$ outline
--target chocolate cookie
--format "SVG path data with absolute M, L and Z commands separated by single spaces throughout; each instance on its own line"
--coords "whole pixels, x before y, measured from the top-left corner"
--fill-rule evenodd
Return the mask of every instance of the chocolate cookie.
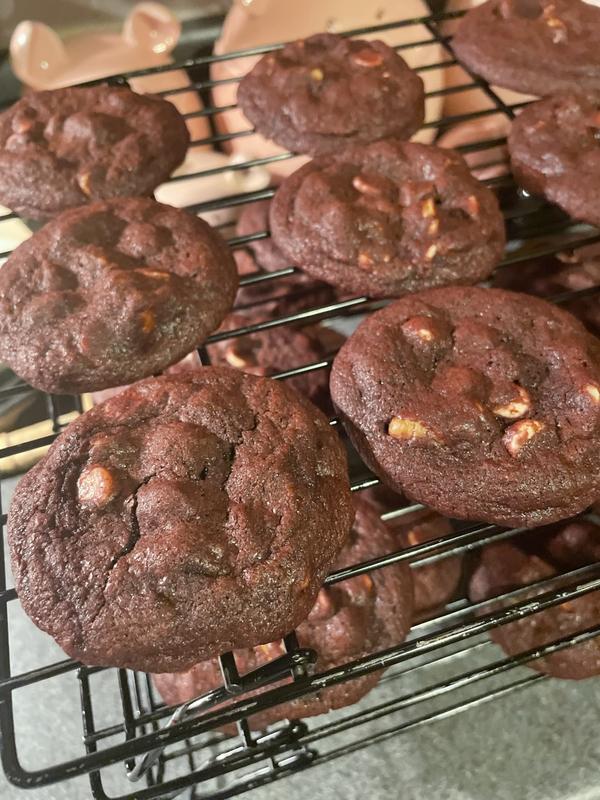
M 172 104 L 159 98 L 135 93 L 124 87 L 101 85 L 81 88 L 72 87 L 42 92 L 30 92 L 0 116 L 0 202 L 30 219 L 47 219 L 66 209 L 83 205 L 91 201 L 120 196 L 149 195 L 183 161 L 189 142 L 189 135 L 184 120 Z
M 351 144 L 366 143 L 390 136 L 409 138 L 422 125 L 424 118 L 424 86 L 421 79 L 392 48 L 380 41 L 355 40 L 324 32 L 286 45 L 282 49 L 266 54 L 240 82 L 237 95 L 238 104 L 259 133 L 290 150 L 304 154 L 315 155 L 335 153 Z
M 147 198 L 123 198 L 100 202 L 62 213 L 14 251 L 0 271 L 0 358 L 35 387 L 54 393 L 79 393 L 121 385 L 158 372 L 185 356 L 216 328 L 232 307 L 238 282 L 235 266 L 224 240 L 201 219 Z
M 556 257 L 539 258 L 498 271 L 494 277 L 494 284 L 502 288 L 524 291 L 544 297 L 557 295 L 567 291 L 580 291 L 600 286 L 600 247 L 593 245 L 570 252 L 558 253 Z M 561 303 L 561 307 L 581 320 L 591 333 L 600 337 L 600 293 L 589 296 L 577 297 Z
M 336 295 L 332 287 L 298 271 L 292 275 L 240 287 L 236 300 L 236 307 L 242 310 L 260 304 L 264 307 L 266 303 L 273 316 L 289 315 L 310 308 L 335 303 Z M 288 268 L 292 265 L 290 261 L 280 250 L 271 237 L 249 242 L 248 249 L 233 251 L 240 276 L 252 275 L 259 271 L 273 272 Z M 243 236 L 269 231 L 269 213 L 271 201 L 267 200 L 244 205 L 236 227 L 236 235 Z
M 269 376 L 295 368 L 321 362 L 333 356 L 346 339 L 342 335 L 331 329 L 315 325 L 301 329 L 288 326 L 265 330 L 212 344 L 207 349 L 211 364 L 230 366 L 251 374 Z M 329 393 L 329 369 L 318 369 L 287 379 L 286 383 L 298 392 L 312 401 L 328 415 L 333 411 Z M 255 319 L 239 314 L 231 314 L 220 330 L 233 330 L 252 323 Z
M 271 207 L 271 230 L 276 243 L 292 261 L 313 276 L 349 291 L 374 297 L 390 297 L 436 285 L 475 283 L 489 276 L 502 256 L 505 242 L 504 223 L 495 197 L 492 192 L 473 178 L 463 158 L 455 152 L 425 145 L 388 140 L 346 151 L 337 157 L 319 159 L 308 163 L 284 181 L 276 194 Z
M 410 568 L 403 562 L 322 588 L 308 617 L 296 630 L 300 647 L 315 649 L 318 655 L 316 670 L 322 672 L 353 661 L 366 655 L 401 643 L 410 629 L 413 603 L 413 588 Z M 341 683 L 317 693 L 271 708 L 248 719 L 252 728 L 261 729 L 279 720 L 313 716 L 346 706 L 357 701 L 375 686 L 381 673 L 374 672 L 354 680 Z M 349 541 L 341 553 L 335 566 L 340 569 L 384 555 L 394 550 L 393 539 L 369 503 L 357 501 L 356 515 Z M 185 673 L 153 675 L 154 683 L 167 704 L 178 705 L 222 685 L 222 678 L 218 662 L 212 660 L 201 662 Z M 238 669 L 241 675 L 255 669 L 286 652 L 279 641 L 258 648 L 235 652 Z
M 508 139 L 512 170 L 518 183 L 528 191 L 542 195 L 560 207 L 573 217 L 600 226 L 600 201 L 597 188 L 600 177 L 600 105 L 590 97 L 573 94 L 565 94 L 539 101 L 526 107 L 514 121 Z
M 521 92 L 544 96 L 562 91 L 579 90 L 600 91 L 600 52 L 597 47 L 600 36 L 600 10 L 581 0 L 489 0 L 483 4 L 470 10 L 461 21 L 452 40 L 453 49 L 461 63 L 491 83 Z
M 70 656 L 85 663 L 158 671 L 180 670 L 232 648 L 253 646 L 280 638 L 307 617 L 325 577 L 347 539 L 353 517 L 344 449 L 323 414 L 281 383 L 228 369 L 208 367 L 183 374 L 142 381 L 76 419 L 58 438 L 44 458 L 21 481 L 14 495 L 8 522 L 11 557 L 17 591 L 25 611 L 39 627 L 51 634 Z
M 535 526 L 572 516 L 596 500 L 600 493 L 600 344 L 573 316 L 538 298 L 500 290 L 472 287 L 436 289 L 409 296 L 370 316 L 347 341 L 334 360 L 330 382 L 331 395 L 351 439 L 370 468 L 391 487 L 449 517 L 483 520 L 499 524 Z
M 469 593 L 473 602 L 480 602 L 527 585 L 548 579 L 567 571 L 596 562 L 600 559 L 600 526 L 588 521 L 576 520 L 562 525 L 541 529 L 531 536 L 489 545 L 482 550 L 480 564 L 472 576 Z M 491 630 L 490 637 L 510 656 L 539 648 L 597 625 L 600 618 L 600 592 L 595 591 Z M 600 638 L 595 637 L 583 643 L 553 653 L 527 663 L 532 669 L 560 678 L 583 679 L 600 674 Z M 544 590 L 540 589 L 532 591 L 520 599 L 533 598 Z M 498 605 L 491 605 L 486 611 L 494 610 Z

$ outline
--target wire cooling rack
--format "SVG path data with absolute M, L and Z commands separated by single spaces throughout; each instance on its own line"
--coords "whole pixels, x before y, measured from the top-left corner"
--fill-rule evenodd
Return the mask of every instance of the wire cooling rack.
M 0 720 L 3 767 L 9 779 L 19 787 L 38 787 L 87 773 L 94 798 L 165 798 L 185 794 L 189 799 L 226 798 L 383 741 L 547 680 L 542 674 L 520 669 L 527 661 L 600 635 L 600 626 L 512 658 L 500 657 L 485 635 L 493 627 L 600 589 L 600 565 L 596 563 L 500 596 L 503 609 L 485 613 L 484 607 L 460 596 L 433 619 L 414 626 L 407 642 L 322 674 L 310 674 L 315 653 L 299 649 L 294 633 L 285 638 L 285 654 L 256 672 L 240 677 L 231 652 L 220 657 L 224 686 L 171 717 L 174 710 L 165 708 L 154 692 L 148 676 L 130 671 L 87 668 L 66 659 L 12 674 L 9 614 L 17 596 L 0 569 Z M 600 240 L 599 231 L 574 221 L 516 188 L 498 148 L 506 141 L 498 136 L 460 147 L 464 153 L 490 154 L 484 166 L 497 168 L 499 175 L 487 182 L 498 194 L 507 223 L 508 245 L 500 270 L 517 269 L 520 262 Z M 83 734 L 74 756 L 59 763 L 22 766 L 14 705 L 22 695 L 60 677 L 79 690 Z M 249 731 L 248 716 L 275 704 L 383 668 L 389 668 L 376 689 L 357 705 L 315 720 L 280 723 L 261 735 Z M 489 542 L 520 536 L 522 529 L 506 530 L 490 525 L 460 523 L 450 535 L 329 575 L 329 584 L 401 561 L 408 561 L 414 569 L 455 555 L 472 553 Z M 265 320 L 211 337 L 208 343 L 292 324 L 352 319 L 382 305 L 360 296 L 278 317 L 268 317 L 269 304 L 261 300 Z M 47 420 L 0 450 L 0 466 L 9 459 L 31 457 L 50 444 L 69 420 L 83 409 L 78 397 L 65 409 L 64 399 L 35 393 L 46 400 Z M 199 114 L 210 119 L 213 133 L 191 145 L 221 147 L 225 142 L 251 135 L 252 131 L 216 133 L 215 116 L 233 108 L 212 106 L 209 67 L 213 61 L 265 53 L 274 47 L 260 47 L 226 56 L 203 56 L 173 66 L 187 69 L 206 106 Z M 428 36 L 397 47 L 400 51 L 427 44 L 440 45 L 443 59 L 421 67 L 419 71 L 443 70 L 457 63 L 443 24 L 461 13 L 455 11 L 347 32 L 362 35 L 416 26 Z M 496 114 L 510 120 L 520 104 L 508 104 L 482 80 L 466 71 L 464 83 L 435 90 L 429 96 L 444 96 L 478 89 L 491 101 L 489 108 L 425 123 L 442 131 L 458 123 Z M 271 198 L 272 188 L 189 206 L 199 213 Z M 197 174 L 214 175 L 290 159 L 292 154 L 276 154 Z M 242 286 L 262 282 L 276 289 L 280 281 L 296 271 L 292 268 L 243 277 Z M 98 691 L 98 680 L 112 679 L 117 691 L 113 707 L 106 709 Z M 363 468 L 352 474 L 352 489 L 358 493 L 379 483 Z M 330 366 L 331 359 L 295 367 L 274 376 L 281 379 Z M 35 392 L 21 381 L 0 390 L 0 400 Z M 234 250 L 268 235 L 267 231 L 228 238 Z M 116 765 L 123 789 L 109 794 L 104 775 Z M 62 709 L 58 701 L 48 712 L 47 728 L 38 734 L 51 736 Z M 600 292 L 599 287 L 581 292 L 566 292 L 554 298 L 558 303 Z M 386 513 L 384 520 L 399 518 L 422 507 L 411 504 Z M 236 723 L 238 735 L 227 738 L 219 729 L 227 723 Z M 135 75 L 152 74 L 152 69 L 111 78 L 120 84 Z M 444 680 L 434 678 L 437 666 L 444 666 Z M 410 678 L 417 672 L 422 679 L 415 690 Z M 167 97 L 183 90 L 161 92 Z M 280 685 L 286 675 L 294 680 Z M 143 779 L 128 784 L 127 777 Z M 532 588 L 540 593 L 532 601 Z

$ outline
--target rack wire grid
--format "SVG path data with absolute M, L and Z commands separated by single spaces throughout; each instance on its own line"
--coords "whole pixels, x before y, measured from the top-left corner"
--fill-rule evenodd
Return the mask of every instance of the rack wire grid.
M 502 657 L 485 635 L 491 628 L 600 589 L 600 563 L 584 567 L 498 597 L 494 612 L 461 596 L 433 618 L 415 626 L 406 642 L 321 674 L 311 674 L 312 652 L 300 649 L 293 633 L 284 640 L 286 654 L 253 673 L 240 677 L 231 652 L 220 657 L 224 685 L 176 715 L 159 701 L 146 674 L 86 667 L 67 659 L 12 674 L 8 614 L 17 597 L 6 576 L 3 548 L 0 552 L 0 721 L 3 767 L 10 781 L 20 787 L 38 787 L 88 773 L 94 798 L 165 798 L 185 794 L 189 798 L 226 798 L 412 730 L 547 680 L 547 676 L 520 667 L 534 658 L 580 643 L 600 634 L 600 626 L 512 658 Z M 500 137 L 462 146 L 462 152 L 492 153 L 487 165 L 503 166 L 502 174 L 487 182 L 498 193 L 507 223 L 508 244 L 501 270 L 515 268 L 525 260 L 600 240 L 600 233 L 518 190 L 498 149 L 505 141 Z M 46 687 L 61 675 L 79 687 L 82 735 L 75 758 L 27 769 L 21 765 L 14 707 L 21 693 Z M 384 668 L 388 670 L 377 687 L 359 705 L 308 721 L 285 721 L 261 734 L 251 733 L 247 717 L 280 702 Z M 523 529 L 505 530 L 492 525 L 456 523 L 453 534 L 329 575 L 329 584 L 405 560 L 415 569 L 455 555 L 472 553 L 486 544 L 523 533 Z M 287 325 L 354 318 L 382 305 L 362 296 L 281 316 L 212 336 L 208 343 Z M 48 431 L 0 449 L 0 459 L 35 453 L 49 445 L 72 416 L 83 410 L 77 397 L 65 416 L 63 398 L 43 395 L 20 381 L 0 391 L 0 398 L 31 393 L 46 399 Z M 186 69 L 206 105 L 200 113 L 211 120 L 214 134 L 191 145 L 220 147 L 224 141 L 249 135 L 251 131 L 216 134 L 213 117 L 232 107 L 211 106 L 209 67 L 212 61 L 262 54 L 282 45 L 273 45 L 222 56 L 202 56 L 159 70 Z M 429 43 L 441 46 L 445 58 L 420 70 L 443 70 L 457 63 L 443 24 L 463 12 L 447 12 L 346 32 L 356 36 L 417 26 L 428 33 L 427 38 L 397 46 L 398 51 Z M 491 101 L 490 108 L 426 123 L 443 131 L 456 123 L 495 114 L 510 120 L 520 104 L 507 105 L 483 80 L 465 71 L 469 78 L 461 85 L 438 89 L 433 96 L 481 89 Z M 272 188 L 188 207 L 197 213 L 271 198 Z M 242 278 L 242 285 L 264 282 L 275 288 L 280 280 L 296 272 L 292 267 L 271 273 L 258 273 Z M 118 690 L 112 708 L 98 707 L 96 688 L 98 679 L 113 681 Z M 293 156 L 279 154 L 197 174 L 219 174 L 228 169 L 246 169 Z M 364 467 L 352 475 L 352 490 L 359 492 L 379 483 Z M 313 370 L 327 370 L 331 359 L 290 369 L 274 377 L 284 379 Z M 108 768 L 118 770 L 125 792 L 108 795 L 104 777 Z M 444 678 L 421 681 L 417 690 L 411 683 L 411 674 L 425 675 L 437 665 L 444 665 Z M 234 250 L 269 235 L 266 231 L 228 239 Z M 400 517 L 423 507 L 409 504 L 383 515 L 384 521 Z M 553 297 L 558 303 L 600 292 L 600 287 Z M 45 708 L 50 717 L 44 732 L 52 737 L 61 707 Z M 229 738 L 219 730 L 226 723 L 236 723 L 238 734 Z M 152 74 L 151 69 L 110 78 L 120 84 L 135 75 Z M 128 784 L 125 775 L 144 780 Z

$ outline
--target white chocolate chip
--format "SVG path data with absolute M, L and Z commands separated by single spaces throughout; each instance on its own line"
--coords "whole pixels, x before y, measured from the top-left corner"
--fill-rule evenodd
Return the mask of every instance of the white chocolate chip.
M 438 439 L 437 435 L 429 428 L 420 421 L 397 417 L 393 417 L 388 426 L 388 434 L 394 438 L 402 440 L 411 440 L 429 438 L 436 440 Z
M 261 645 L 256 649 L 260 650 L 263 655 L 270 660 L 273 660 L 284 655 L 285 651 L 283 646 L 278 642 L 273 642 L 266 644 Z
M 433 260 L 436 255 L 438 251 L 438 249 L 437 245 L 433 244 L 432 244 L 427 250 L 425 254 L 425 259 L 429 261 Z
M 432 236 L 436 236 L 438 234 L 439 230 L 439 219 L 437 218 L 433 218 L 435 219 L 432 219 L 428 227 L 428 234 Z
M 79 477 L 77 485 L 78 489 L 78 498 L 81 503 L 88 506 L 102 507 L 115 497 L 118 491 L 117 484 L 111 472 L 107 469 L 99 465 L 91 465 L 84 470 Z
M 373 266 L 374 262 L 372 258 L 366 253 L 359 253 L 358 260 L 358 266 L 362 269 L 368 270 Z
M 91 194 L 90 181 L 90 173 L 83 173 L 77 176 L 77 182 L 81 190 L 88 198 Z
M 553 43 L 559 43 L 567 39 L 567 27 L 564 21 L 554 15 L 555 11 L 555 5 L 551 4 L 545 8 L 543 14 L 546 24 L 552 31 L 552 37 Z
M 531 398 L 528 392 L 522 386 L 514 385 L 517 392 L 517 397 L 505 404 L 496 406 L 492 410 L 495 415 L 508 419 L 518 419 L 527 415 L 531 408 Z
M 586 384 L 583 388 L 583 390 L 592 400 L 595 404 L 600 404 L 600 388 L 598 385 L 590 383 L 591 384 Z
M 428 197 L 422 204 L 421 209 L 421 213 L 423 218 L 428 218 L 436 216 L 436 207 L 434 199 L 432 197 Z
M 170 276 L 168 272 L 146 268 L 138 268 L 136 271 L 145 276 L 148 277 L 161 280 L 168 280 Z
M 480 207 L 478 199 L 475 195 L 470 195 L 467 199 L 467 208 L 468 212 L 471 217 L 476 217 L 479 215 Z
M 419 315 L 408 319 L 401 325 L 404 334 L 410 337 L 416 337 L 424 342 L 431 342 L 436 338 L 435 334 L 435 330 L 430 317 Z
M 148 334 L 154 330 L 156 326 L 156 320 L 155 316 L 151 310 L 145 310 L 140 313 L 140 319 L 142 331 L 143 333 Z
M 351 55 L 351 57 L 353 62 L 358 65 L 370 68 L 380 66 L 383 62 L 383 56 L 375 50 L 370 48 L 365 48 Z
M 247 361 L 237 353 L 235 348 L 230 346 L 226 349 L 225 354 L 225 359 L 229 365 L 238 369 L 242 369 L 249 365 Z
M 408 542 L 412 546 L 416 546 L 421 543 L 417 531 L 413 529 L 408 532 L 407 537 Z
M 364 574 L 359 576 L 355 579 L 368 594 L 374 589 L 374 583 L 372 578 L 368 574 Z
M 380 188 L 365 177 L 359 174 L 354 177 L 352 181 L 352 184 L 355 189 L 362 194 L 374 196 L 380 196 L 381 192 Z
M 324 78 L 324 74 L 323 71 L 319 68 L 315 68 L 310 71 L 310 76 L 313 80 L 321 82 Z
M 509 453 L 515 458 L 521 450 L 532 438 L 545 429 L 545 424 L 537 420 L 522 420 L 510 426 L 505 432 L 502 441 Z

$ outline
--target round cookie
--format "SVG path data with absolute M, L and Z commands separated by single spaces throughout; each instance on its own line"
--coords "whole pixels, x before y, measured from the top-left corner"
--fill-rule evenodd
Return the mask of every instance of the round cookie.
M 238 104 L 257 131 L 281 146 L 298 153 L 317 155 L 334 153 L 353 144 L 366 143 L 390 136 L 409 138 L 422 125 L 424 118 L 424 86 L 421 79 L 392 48 L 380 41 L 355 40 L 328 33 L 322 33 L 284 45 L 282 49 L 266 54 L 240 82 L 237 94 Z
M 118 198 L 67 211 L 53 220 L 15 250 L 0 271 L 0 358 L 30 384 L 51 393 L 78 393 L 119 386 L 158 372 L 181 359 L 215 330 L 232 307 L 238 281 L 235 265 L 224 240 L 201 219 L 148 198 Z
M 29 92 L 0 116 L 0 202 L 25 217 L 44 220 L 66 209 L 83 205 L 91 201 L 120 196 L 149 195 L 184 159 L 189 142 L 189 135 L 185 122 L 173 104 L 157 97 L 138 94 L 125 87 L 99 85 L 91 87 L 73 87 L 41 92 Z
M 298 271 L 292 275 L 240 287 L 236 300 L 236 307 L 242 309 L 268 303 L 273 316 L 289 315 L 310 308 L 335 303 L 336 295 L 332 287 Z M 259 271 L 273 272 L 291 267 L 290 260 L 283 254 L 274 242 L 272 237 L 248 242 L 248 249 L 233 251 L 240 276 L 252 275 Z M 236 227 L 237 236 L 244 236 L 269 230 L 269 213 L 271 200 L 266 200 L 244 205 Z
M 537 526 L 574 515 L 596 500 L 600 493 L 600 343 L 574 317 L 541 299 L 497 289 L 473 287 L 436 289 L 415 294 L 394 303 L 365 320 L 343 346 L 334 360 L 330 381 L 332 399 L 353 442 L 369 467 L 389 486 L 451 518 L 481 520 L 502 525 Z
M 277 192 L 271 206 L 271 231 L 277 245 L 294 263 L 313 276 L 348 291 L 375 297 L 391 297 L 437 285 L 473 283 L 488 277 L 502 257 L 505 241 L 504 224 L 495 195 L 472 176 L 464 160 L 458 153 L 431 146 L 387 140 L 349 150 L 336 157 L 318 159 L 308 163 L 284 181 Z
M 324 415 L 282 383 L 229 369 L 208 367 L 183 374 L 144 380 L 80 416 L 57 439 L 43 459 L 19 483 L 8 515 L 9 542 L 16 589 L 26 613 L 73 658 L 84 663 L 159 672 L 186 669 L 201 660 L 237 647 L 250 647 L 282 637 L 309 614 L 323 581 L 347 539 L 353 516 L 344 449 Z
M 473 602 L 480 602 L 524 586 L 551 578 L 564 572 L 598 561 L 600 554 L 600 526 L 588 521 L 577 520 L 537 531 L 534 536 L 488 545 L 481 551 L 480 562 L 471 579 L 469 593 Z M 510 656 L 539 648 L 597 625 L 600 617 L 600 591 L 595 591 L 575 599 L 569 600 L 540 612 L 490 630 L 490 637 Z M 526 666 L 558 678 L 571 679 L 584 679 L 600 674 L 600 638 L 595 637 L 581 644 L 561 650 L 530 662 Z M 533 590 L 520 600 L 540 595 L 543 590 Z M 498 606 L 493 605 L 484 610 L 492 610 Z
M 564 94 L 539 101 L 528 106 L 520 113 L 513 123 L 508 139 L 512 170 L 517 182 L 528 191 L 543 196 L 575 218 L 600 226 L 600 201 L 597 188 L 600 177 L 600 105 L 591 97 L 575 94 Z
M 600 53 L 597 46 L 600 39 L 600 10 L 581 0 L 490 0 L 468 12 L 459 24 L 452 41 L 453 50 L 461 63 L 493 84 L 520 92 L 543 96 L 563 91 L 578 90 L 600 91 Z
M 333 330 L 318 324 L 303 328 L 287 326 L 273 328 L 211 344 L 206 348 L 211 364 L 234 367 L 248 373 L 269 377 L 281 372 L 329 359 L 345 341 L 345 337 Z M 319 369 L 286 379 L 286 384 L 314 403 L 327 414 L 331 414 L 333 410 L 329 394 L 329 369 Z M 234 313 L 229 316 L 220 330 L 232 330 L 254 323 L 254 318 Z
M 296 630 L 300 647 L 315 649 L 317 653 L 316 671 L 322 672 L 353 661 L 371 653 L 397 645 L 403 641 L 412 625 L 413 589 L 410 567 L 401 562 L 321 589 L 307 619 Z M 260 730 L 279 720 L 313 716 L 346 706 L 358 701 L 378 683 L 381 672 L 374 672 L 359 678 L 338 684 L 319 692 L 274 707 L 249 718 L 250 727 Z M 374 510 L 366 501 L 357 501 L 356 515 L 349 541 L 338 557 L 335 568 L 340 569 L 393 552 L 394 541 Z M 152 679 L 167 705 L 178 705 L 222 685 L 222 677 L 217 660 L 200 662 L 187 672 L 154 675 Z M 285 653 L 283 643 L 274 642 L 251 650 L 237 651 L 235 657 L 240 675 L 253 670 Z

